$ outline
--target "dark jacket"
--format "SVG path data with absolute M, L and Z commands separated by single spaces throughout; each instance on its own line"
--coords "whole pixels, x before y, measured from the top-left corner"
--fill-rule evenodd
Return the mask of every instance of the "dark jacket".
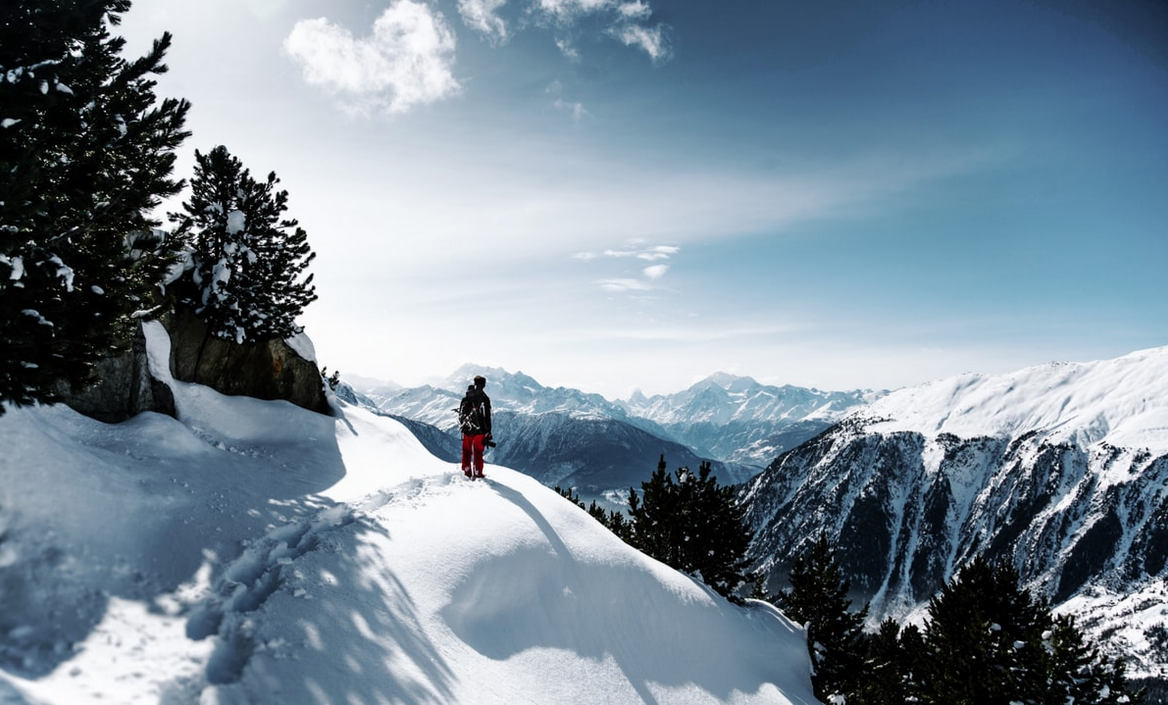
M 491 435 L 491 410 L 490 399 L 481 388 L 471 386 L 459 405 L 459 422 L 461 432 L 465 435 Z

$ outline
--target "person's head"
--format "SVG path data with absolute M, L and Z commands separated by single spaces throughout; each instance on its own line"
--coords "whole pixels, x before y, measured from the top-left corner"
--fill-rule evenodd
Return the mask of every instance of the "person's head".
M 483 389 L 485 387 L 486 381 L 485 377 L 481 375 L 476 375 L 473 379 L 473 386 L 479 389 Z

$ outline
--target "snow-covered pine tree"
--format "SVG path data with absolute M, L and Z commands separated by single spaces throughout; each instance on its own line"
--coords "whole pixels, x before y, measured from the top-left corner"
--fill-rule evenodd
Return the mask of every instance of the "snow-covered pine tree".
M 317 298 L 311 276 L 300 278 L 315 257 L 297 220 L 282 218 L 287 209 L 288 191 L 275 189 L 279 181 L 273 171 L 264 181 L 257 181 L 224 146 L 217 146 L 205 155 L 197 151 L 191 198 L 183 204 L 185 214 L 171 216 L 179 220 L 178 232 L 185 238 L 191 251 L 191 266 L 179 288 L 180 303 L 188 305 L 206 322 L 210 335 L 240 343 L 291 337 L 302 330 L 294 322 L 305 307 Z
M 21 404 L 56 401 L 63 386 L 81 387 L 92 380 L 95 362 L 127 347 L 137 319 L 152 314 L 153 298 L 173 257 L 173 246 L 148 215 L 163 198 L 180 192 L 182 183 L 171 179 L 175 150 L 188 135 L 183 128 L 189 105 L 185 100 L 155 100 L 153 76 L 166 71 L 163 59 L 172 39 L 165 33 L 146 56 L 130 62 L 120 57 L 125 41 L 109 32 L 130 5 L 129 0 L 8 0 L 0 5 L 0 401 Z
M 816 696 L 825 703 L 845 699 L 856 691 L 862 665 L 865 642 L 862 626 L 867 613 L 867 606 L 858 612 L 850 612 L 851 599 L 847 597 L 851 584 L 845 577 L 825 533 L 821 533 L 810 549 L 797 557 L 789 577 L 791 588 L 780 593 L 773 599 L 789 618 L 806 625 L 808 645 L 814 671 L 812 681 Z

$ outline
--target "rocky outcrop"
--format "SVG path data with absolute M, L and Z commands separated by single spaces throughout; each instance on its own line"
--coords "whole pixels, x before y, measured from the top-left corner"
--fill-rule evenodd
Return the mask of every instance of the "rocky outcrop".
M 133 338 L 131 350 L 121 356 L 103 359 L 96 366 L 98 382 L 83 390 L 69 390 L 66 386 L 58 391 L 65 404 L 82 414 L 107 423 L 117 423 L 128 419 L 144 411 L 152 411 L 172 416 L 176 415 L 174 395 L 169 386 L 151 371 L 147 354 L 145 337 L 140 325 Z
M 118 357 L 104 360 L 97 367 L 99 381 L 89 388 L 79 391 L 60 390 L 63 402 L 82 414 L 110 423 L 121 422 L 145 410 L 176 416 L 174 396 L 167 382 L 171 379 L 205 385 L 227 395 L 240 395 L 269 400 L 281 399 L 319 413 L 330 413 L 322 376 L 315 362 L 304 357 L 284 340 L 239 344 L 209 336 L 201 320 L 187 310 L 168 315 L 163 323 L 171 339 L 169 373 L 157 374 L 150 369 L 145 338 L 141 328 L 136 333 L 131 351 Z
M 243 395 L 261 399 L 282 399 L 318 413 L 330 413 L 322 376 L 315 362 L 304 358 L 283 340 L 239 344 L 211 336 L 201 319 L 188 310 L 181 309 L 171 316 L 167 328 L 171 338 L 171 372 L 177 380 L 205 385 L 227 395 Z

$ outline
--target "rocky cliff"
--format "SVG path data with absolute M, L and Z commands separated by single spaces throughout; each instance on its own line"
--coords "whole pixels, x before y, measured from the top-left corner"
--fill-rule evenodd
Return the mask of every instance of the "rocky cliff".
M 166 317 L 162 323 L 170 338 L 169 377 L 181 381 L 201 384 L 227 395 L 240 395 L 272 400 L 281 399 L 319 413 L 330 413 L 322 377 L 307 339 L 287 341 L 277 340 L 248 344 L 238 344 L 209 336 L 201 320 L 189 312 L 180 311 Z M 98 366 L 99 381 L 90 388 L 75 392 L 63 392 L 65 404 L 93 418 L 112 423 L 125 420 L 145 410 L 175 416 L 174 400 L 166 381 L 167 375 L 151 371 L 144 335 L 140 327 L 130 352 L 102 361 Z

